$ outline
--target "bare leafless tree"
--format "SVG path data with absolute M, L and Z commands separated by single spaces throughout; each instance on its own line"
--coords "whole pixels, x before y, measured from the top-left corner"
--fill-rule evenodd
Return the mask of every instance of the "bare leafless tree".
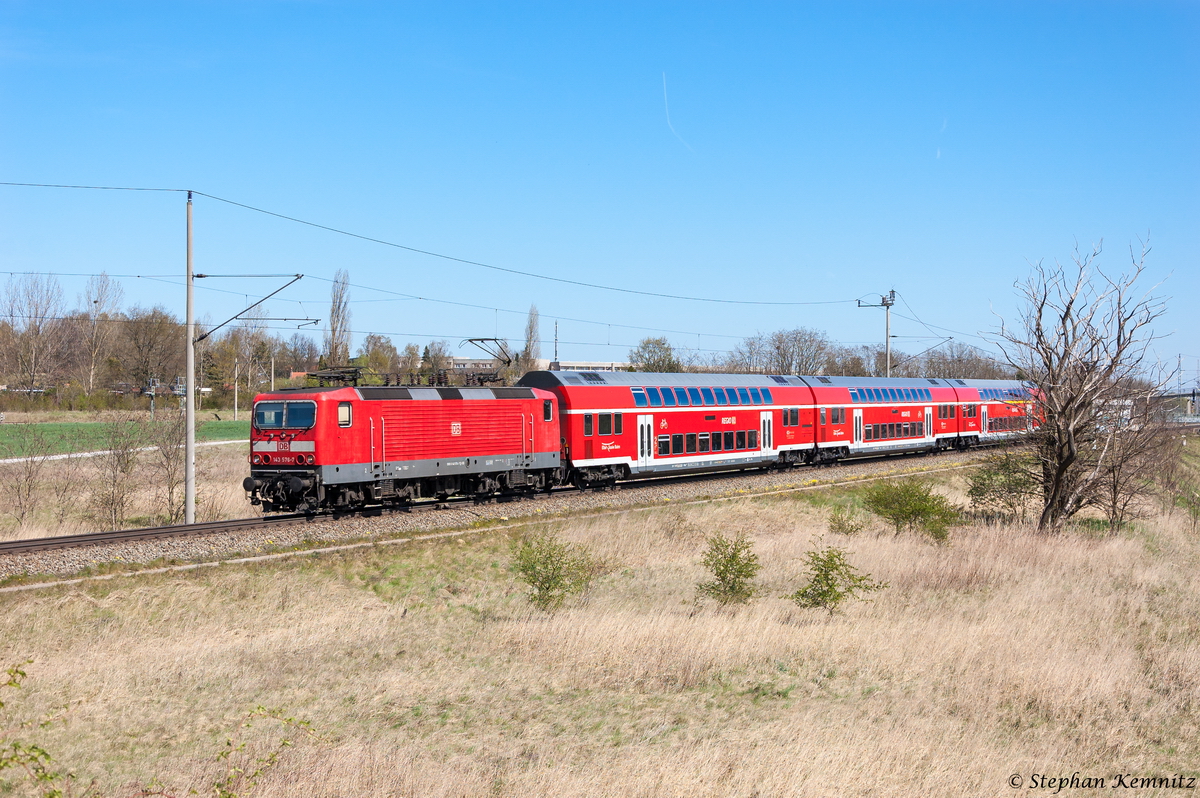
M 1151 325 L 1165 312 L 1165 300 L 1139 291 L 1137 284 L 1144 272 L 1148 247 L 1143 245 L 1140 256 L 1132 253 L 1132 270 L 1112 278 L 1095 265 L 1102 248 L 1098 245 L 1086 254 L 1076 249 L 1070 265 L 1035 263 L 1029 278 L 1016 286 L 1025 306 L 1017 326 L 1002 325 L 996 339 L 1008 364 L 1036 385 L 1042 419 L 1036 440 L 1042 474 L 1043 504 L 1038 524 L 1040 530 L 1055 530 L 1082 508 L 1095 501 L 1106 469 L 1119 464 L 1118 437 L 1129 421 L 1121 416 L 1128 402 L 1144 402 L 1160 386 L 1149 368 L 1148 350 L 1155 338 Z
M 436 340 L 430 342 L 425 348 L 422 358 L 423 362 L 423 369 L 431 384 L 438 382 L 439 376 L 442 372 L 450 368 L 451 361 L 450 348 L 448 342 L 444 340 Z
M 169 524 L 178 523 L 184 516 L 184 498 L 182 489 L 184 478 L 184 450 L 186 431 L 183 413 L 176 413 L 168 418 L 148 424 L 145 433 L 151 452 L 151 469 L 156 494 L 156 506 Z
M 8 511 L 16 520 L 19 526 L 24 526 L 37 509 L 42 491 L 46 461 L 50 453 L 49 443 L 37 423 L 22 423 L 4 426 L 16 428 L 11 438 L 15 445 L 17 462 L 7 466 L 6 471 L 0 479 L 4 494 L 8 500 Z
M 415 343 L 410 343 L 405 346 L 400 354 L 398 368 L 403 380 L 407 384 L 411 384 L 416 381 L 420 373 L 422 358 L 420 349 Z
M 58 365 L 51 356 L 58 348 L 63 328 L 62 319 L 64 312 L 62 291 L 55 277 L 46 275 L 27 274 L 10 277 L 5 294 L 3 312 L 12 332 L 13 360 L 22 385 L 31 392 L 41 382 L 50 380 L 52 368 Z
M 111 349 L 114 336 L 114 316 L 118 313 L 123 295 L 122 287 L 103 273 L 90 278 L 81 299 L 81 306 L 77 324 L 77 332 L 85 374 L 88 395 L 94 391 L 99 367 Z
M 524 345 L 518 359 L 520 375 L 537 368 L 537 362 L 540 358 L 540 338 L 539 313 L 536 305 L 531 305 L 526 321 L 524 337 Z
M 99 471 L 91 493 L 93 509 L 98 520 L 110 529 L 118 529 L 125 523 L 133 496 L 136 490 L 136 475 L 138 460 L 138 450 L 145 440 L 144 425 L 139 420 L 115 417 L 106 422 L 104 429 L 104 450 L 95 459 Z
M 1139 400 L 1127 403 L 1128 411 L 1109 437 L 1109 455 L 1100 466 L 1095 503 L 1105 514 L 1113 532 L 1119 531 L 1127 522 L 1139 516 L 1147 501 L 1161 488 L 1160 476 L 1174 470 L 1181 457 L 1181 440 L 1177 431 L 1169 429 L 1163 408 L 1151 402 Z
M 351 314 L 349 306 L 349 279 L 347 270 L 340 269 L 336 272 L 331 291 L 331 301 L 330 314 L 324 336 L 326 365 L 331 366 L 343 366 L 348 363 L 350 352 L 350 326 Z

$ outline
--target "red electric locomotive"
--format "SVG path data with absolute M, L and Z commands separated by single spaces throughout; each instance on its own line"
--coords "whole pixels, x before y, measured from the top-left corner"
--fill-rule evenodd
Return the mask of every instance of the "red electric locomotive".
M 254 504 L 261 504 L 265 511 L 306 511 L 384 503 L 402 503 L 424 498 L 444 498 L 454 494 L 488 495 L 542 490 L 562 480 L 559 425 L 554 394 L 526 387 L 498 388 L 340 387 L 284 390 L 255 397 L 251 437 L 251 475 L 242 483 Z

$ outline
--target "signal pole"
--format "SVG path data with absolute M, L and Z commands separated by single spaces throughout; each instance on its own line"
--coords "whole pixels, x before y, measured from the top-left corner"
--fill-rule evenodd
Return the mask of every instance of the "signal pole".
M 186 208 L 186 331 L 187 338 L 186 359 L 185 422 L 185 524 L 195 523 L 195 500 L 196 496 L 195 473 L 195 329 L 193 295 L 194 291 L 193 250 L 193 217 L 192 192 L 189 191 Z
M 891 360 L 890 307 L 895 304 L 896 298 L 895 292 L 893 288 L 887 295 L 881 296 L 881 300 L 879 304 L 866 304 L 858 299 L 858 307 L 862 308 L 869 307 L 881 307 L 885 309 L 885 377 L 890 378 Z

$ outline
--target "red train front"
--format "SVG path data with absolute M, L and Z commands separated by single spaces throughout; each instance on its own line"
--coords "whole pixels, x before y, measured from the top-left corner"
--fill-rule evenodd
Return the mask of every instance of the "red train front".
M 254 504 L 261 504 L 265 511 L 301 511 L 404 502 L 462 494 L 482 496 L 543 490 L 557 483 L 562 476 L 558 414 L 553 393 L 524 387 L 504 388 L 341 387 L 285 390 L 256 396 L 251 435 L 251 474 L 243 483 Z

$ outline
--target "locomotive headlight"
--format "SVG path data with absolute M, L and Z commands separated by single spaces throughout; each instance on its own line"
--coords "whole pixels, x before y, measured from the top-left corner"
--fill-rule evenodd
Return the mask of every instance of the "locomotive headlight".
M 262 460 L 261 456 L 257 454 L 255 454 L 252 459 L 253 464 L 261 464 Z
M 314 464 L 315 460 L 315 456 L 311 454 L 307 456 L 307 463 L 310 465 Z
M 270 464 L 271 460 L 270 456 L 268 455 L 264 455 L 263 454 L 262 459 L 263 464 Z

